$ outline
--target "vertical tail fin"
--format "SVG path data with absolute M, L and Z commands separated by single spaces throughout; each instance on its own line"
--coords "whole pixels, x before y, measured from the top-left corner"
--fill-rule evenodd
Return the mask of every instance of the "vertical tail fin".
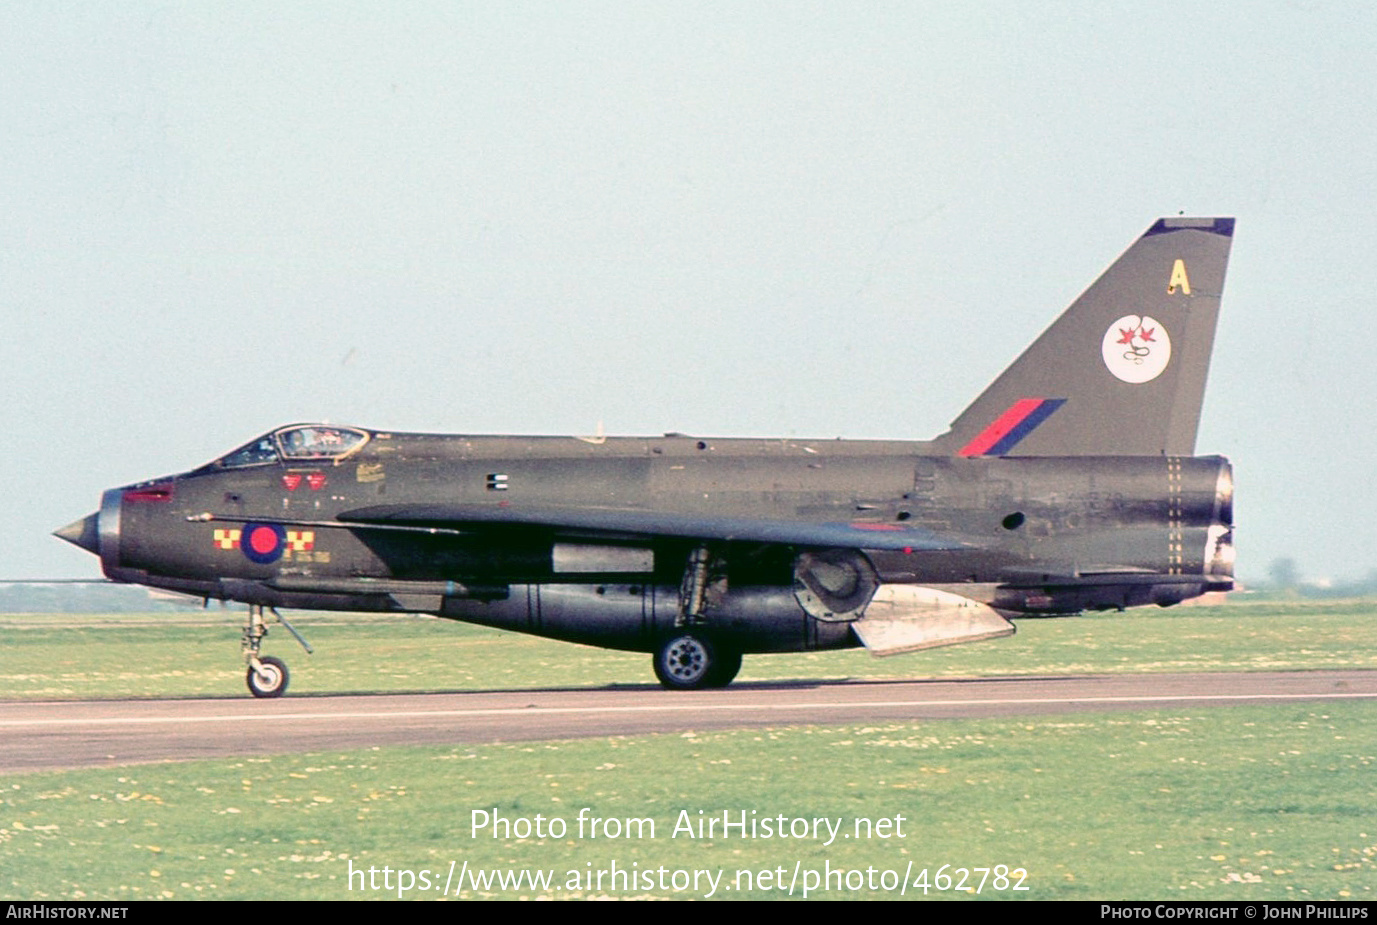
M 1232 218 L 1162 218 L 1153 225 L 955 420 L 950 430 L 935 441 L 941 451 L 961 456 L 1193 455 L 1234 223 Z

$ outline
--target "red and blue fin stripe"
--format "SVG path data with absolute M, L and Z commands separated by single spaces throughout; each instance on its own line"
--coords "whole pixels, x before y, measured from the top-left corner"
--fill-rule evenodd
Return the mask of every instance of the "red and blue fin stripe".
M 1007 455 L 1015 446 L 1031 433 L 1067 401 L 1063 398 L 1044 398 L 1027 397 L 1018 400 L 968 443 L 957 452 L 962 457 Z

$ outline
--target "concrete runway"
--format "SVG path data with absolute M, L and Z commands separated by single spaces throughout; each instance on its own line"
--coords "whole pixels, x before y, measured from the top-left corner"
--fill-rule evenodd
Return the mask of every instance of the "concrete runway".
M 591 737 L 792 724 L 930 720 L 1114 710 L 1202 708 L 1229 705 L 1353 699 L 1377 700 L 1377 671 L 1346 671 L 1137 675 L 881 682 L 743 683 L 724 690 L 684 693 L 647 686 L 594 689 L 287 697 L 278 700 L 228 699 L 0 703 L 0 773 L 356 748 L 378 745 L 447 744 Z

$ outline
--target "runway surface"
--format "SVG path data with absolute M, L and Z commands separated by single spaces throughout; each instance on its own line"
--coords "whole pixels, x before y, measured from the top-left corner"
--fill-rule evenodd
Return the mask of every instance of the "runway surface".
M 663 691 L 657 687 L 289 697 L 277 700 L 225 699 L 0 703 L 0 773 L 356 748 L 383 745 L 447 744 L 590 737 L 790 724 L 928 720 L 1095 711 L 1365 699 L 1377 701 L 1377 671 L 1131 675 L 886 682 L 746 683 L 723 690 L 687 693 Z

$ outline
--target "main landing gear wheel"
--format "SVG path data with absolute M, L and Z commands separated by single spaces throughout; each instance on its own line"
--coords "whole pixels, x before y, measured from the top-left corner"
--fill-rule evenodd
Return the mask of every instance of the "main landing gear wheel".
M 726 687 L 731 683 L 739 672 L 742 665 L 742 654 L 737 651 L 718 648 L 716 662 L 709 671 L 710 678 L 705 686 L 715 688 Z
M 258 666 L 249 665 L 246 679 L 249 690 L 256 698 L 279 698 L 286 690 L 290 679 L 286 664 L 278 658 L 269 656 L 258 659 Z
M 656 677 L 665 688 L 673 690 L 692 690 L 727 686 L 735 676 L 741 667 L 741 653 L 718 648 L 704 636 L 689 631 L 669 636 L 655 654 L 653 660 Z

